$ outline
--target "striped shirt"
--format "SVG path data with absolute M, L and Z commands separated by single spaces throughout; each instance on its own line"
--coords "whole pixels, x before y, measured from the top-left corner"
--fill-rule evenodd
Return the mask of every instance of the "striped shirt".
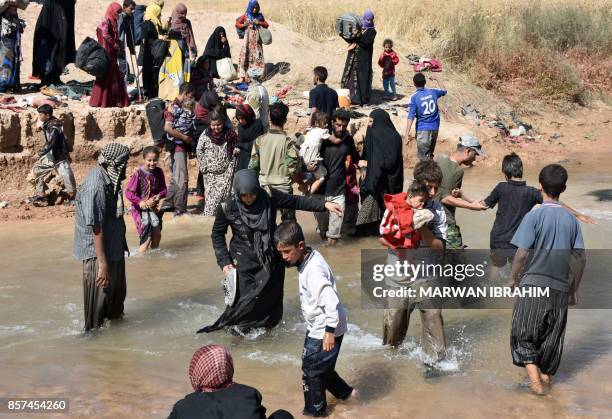
M 93 226 L 101 226 L 104 237 L 104 245 L 107 261 L 119 261 L 124 259 L 124 252 L 128 247 L 125 239 L 126 227 L 123 217 L 116 218 L 117 201 L 112 191 L 112 185 L 110 179 L 102 167 L 98 166 L 91 170 L 82 185 L 78 189 L 76 197 L 75 226 L 75 233 L 73 247 L 73 256 L 79 260 L 85 260 L 97 257 L 94 246 L 93 235 Z

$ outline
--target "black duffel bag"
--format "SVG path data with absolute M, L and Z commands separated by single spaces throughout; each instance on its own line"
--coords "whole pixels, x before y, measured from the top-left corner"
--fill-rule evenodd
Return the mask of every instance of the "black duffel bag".
M 147 118 L 152 137 L 153 143 L 158 146 L 162 146 L 166 137 L 164 129 L 165 120 L 164 119 L 164 112 L 166 108 L 166 103 L 160 99 L 151 99 L 145 107 Z
M 169 48 L 169 42 L 160 39 L 156 39 L 151 45 L 150 49 L 153 60 L 153 67 L 160 67 L 164 61 L 164 60 L 168 54 Z
M 93 39 L 87 36 L 78 49 L 76 54 L 75 63 L 76 67 L 97 78 L 105 75 L 109 68 L 110 64 L 110 60 L 103 47 Z

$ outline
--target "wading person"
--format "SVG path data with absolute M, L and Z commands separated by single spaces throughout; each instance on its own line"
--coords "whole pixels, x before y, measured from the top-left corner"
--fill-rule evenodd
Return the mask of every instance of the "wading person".
M 55 171 L 60 177 L 69 201 L 73 201 L 76 193 L 76 181 L 70 163 L 70 159 L 69 155 L 70 149 L 63 132 L 63 126 L 61 122 L 53 116 L 53 109 L 50 105 L 46 104 L 38 107 L 38 119 L 45 137 L 45 145 L 39 153 L 39 158 L 33 167 L 31 177 L 36 189 L 37 195 L 31 199 L 34 204 L 40 204 L 47 201 L 46 192 L 46 180 L 51 172 Z
M 344 335 L 347 330 L 346 313 L 336 288 L 336 280 L 330 267 L 320 253 L 306 245 L 302 229 L 296 222 L 287 222 L 280 225 L 275 233 L 276 246 L 287 267 L 296 267 L 298 271 L 299 293 L 301 309 L 307 328 L 302 355 L 302 381 L 305 407 L 303 411 L 303 415 L 318 417 L 327 416 L 326 390 L 340 400 L 346 400 L 354 394 L 354 389 L 341 378 L 335 369 Z
M 293 194 L 292 182 L 298 175 L 299 163 L 298 152 L 295 140 L 287 136 L 284 130 L 289 109 L 284 103 L 278 102 L 270 106 L 270 116 L 271 128 L 268 133 L 256 139 L 253 148 L 249 168 L 255 171 L 259 176 L 259 181 L 263 188 L 268 186 L 288 194 Z M 280 213 L 283 220 L 295 219 L 295 212 L 290 209 L 286 209 Z
M 325 201 L 337 203 L 342 209 L 344 214 L 346 204 L 347 182 L 346 184 L 347 171 L 346 162 L 349 157 L 351 162 L 358 162 L 360 158 L 355 145 L 354 140 L 347 129 L 350 119 L 350 112 L 339 108 L 333 115 L 332 130 L 331 136 L 323 142 L 320 153 L 323 159 L 322 163 L 327 170 L 327 175 L 316 197 Z M 331 213 L 325 212 L 323 213 L 315 213 L 319 233 L 322 239 L 327 240 L 327 244 L 331 246 L 335 245 L 341 236 L 344 217 Z
M 169 168 L 172 175 L 168 187 L 168 194 L 162 207 L 162 211 L 167 212 L 174 212 L 175 216 L 179 216 L 185 214 L 187 210 L 188 190 L 188 168 L 187 161 L 193 138 L 188 135 L 183 134 L 174 128 L 175 120 L 175 115 L 180 114 L 183 107 L 183 101 L 189 99 L 193 99 L 194 89 L 190 84 L 186 83 L 181 86 L 178 97 L 171 103 L 168 106 L 164 114 L 165 121 L 164 128 L 167 136 L 166 149 L 170 155 L 169 162 Z
M 483 155 L 482 148 L 478 140 L 474 136 L 467 134 L 459 136 L 459 141 L 456 150 L 448 157 L 444 157 L 436 160 L 443 174 L 443 179 L 437 192 L 436 199 L 443 204 L 446 213 L 446 217 L 448 225 L 446 245 L 446 249 L 463 249 L 463 243 L 460 229 L 456 223 L 455 214 L 456 208 L 462 208 L 477 211 L 487 210 L 486 206 L 478 200 L 469 197 L 461 190 L 464 171 L 461 166 L 471 166 L 475 160 L 477 155 Z
M 257 176 L 253 171 L 246 169 L 235 173 L 233 194 L 218 207 L 212 231 L 212 240 L 217 263 L 227 276 L 233 268 L 237 270 L 237 301 L 232 305 L 227 307 L 219 319 L 212 325 L 203 328 L 198 332 L 211 332 L 229 326 L 233 334 L 244 334 L 255 328 L 271 328 L 276 326 L 282 318 L 285 269 L 282 259 L 276 249 L 273 239 L 276 226 L 276 209 L 288 208 L 312 212 L 329 210 L 338 213 L 342 213 L 336 204 L 322 202 L 312 198 L 287 194 L 272 188 L 263 189 L 260 185 Z M 232 238 L 228 249 L 226 235 L 231 226 Z
M 128 250 L 125 237 L 124 206 L 121 184 L 125 177 L 125 172 L 130 153 L 129 147 L 116 143 L 110 143 L 103 147 L 98 158 L 98 165 L 91 170 L 78 190 L 76 198 L 75 231 L 73 255 L 83 262 L 85 331 L 103 326 L 105 319 L 118 319 L 123 316 L 126 293 L 126 284 L 124 252 Z
M 543 168 L 539 175 L 540 190 L 543 197 L 542 205 L 526 214 L 512 239 L 511 243 L 518 248 L 512 266 L 512 286 L 535 289 L 548 289 L 548 296 L 536 297 L 520 297 L 516 300 L 513 312 L 510 344 L 513 363 L 518 366 L 525 367 L 531 383 L 531 389 L 538 395 L 544 394 L 548 389 L 560 363 L 563 348 L 568 306 L 574 304 L 586 261 L 580 225 L 576 219 L 559 201 L 560 195 L 565 191 L 568 175 L 566 170 L 560 165 L 552 164 Z
M 416 138 L 417 144 L 418 160 L 433 159 L 440 124 L 440 120 L 438 104 L 438 99 L 447 94 L 447 90 L 431 89 L 425 89 L 426 77 L 422 73 L 418 73 L 412 78 L 417 91 L 410 97 L 407 127 L 404 140 L 406 145 L 409 145 L 411 139 L 410 132 L 414 121 L 416 118 Z
M 237 140 L 237 135 L 233 128 L 227 126 L 225 113 L 215 109 L 209 116 L 210 125 L 202 134 L 198 142 L 197 153 L 200 170 L 203 175 L 204 187 L 206 194 L 203 215 L 213 217 L 218 209 L 220 203 L 229 197 L 237 158 L 235 151 Z
M 422 330 L 421 345 L 428 358 L 424 361 L 430 365 L 443 360 L 446 354 L 446 344 L 443 325 L 442 311 L 434 301 L 427 300 L 420 302 L 412 302 L 407 300 L 402 302 L 402 307 L 392 307 L 384 309 L 383 320 L 383 345 L 400 346 L 404 340 L 408 330 L 411 315 L 414 310 L 418 310 L 421 317 Z M 443 251 L 447 229 L 446 214 L 441 204 L 434 199 L 438 189 L 443 179 L 443 174 L 437 163 L 431 160 L 418 162 L 413 171 L 414 182 L 426 186 L 429 195 L 422 208 L 431 211 L 433 218 L 427 225 L 418 230 L 422 238 L 419 248 L 428 247 L 435 251 Z M 396 287 L 409 286 L 411 283 L 392 277 L 387 279 L 389 287 Z M 400 259 L 400 254 L 396 252 L 389 252 L 387 263 L 393 264 Z
M 162 218 L 163 214 L 160 210 L 161 201 L 167 196 L 167 189 L 163 170 L 158 166 L 160 154 L 160 150 L 154 146 L 146 146 L 143 151 L 143 163 L 135 172 L 130 179 L 124 196 L 132 203 L 131 212 L 138 233 L 141 253 L 158 248 L 161 240 Z
M 362 202 L 357 221 L 358 230 L 360 235 L 377 235 L 384 207 L 383 198 L 384 194 L 396 194 L 402 192 L 403 186 L 403 162 L 401 137 L 394 126 L 388 113 L 381 109 L 376 109 L 370 115 L 369 122 L 359 166 L 367 172 L 362 181 L 360 188 Z
M 186 396 L 175 404 L 168 418 L 169 419 L 266 419 L 266 408 L 261 404 L 262 396 L 259 391 L 252 387 L 237 383 L 233 381 L 234 370 L 233 359 L 227 348 L 219 345 L 208 345 L 200 348 L 193 354 L 188 370 L 190 382 L 194 392 Z M 268 417 L 268 419 L 293 419 L 292 415 L 283 410 L 278 410 Z

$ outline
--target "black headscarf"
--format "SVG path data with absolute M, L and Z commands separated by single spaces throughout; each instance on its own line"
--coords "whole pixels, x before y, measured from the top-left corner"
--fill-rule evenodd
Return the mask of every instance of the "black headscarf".
M 227 40 L 227 34 L 225 30 L 222 26 L 218 26 L 211 35 L 208 40 L 203 54 L 204 57 L 211 57 L 216 59 L 227 58 L 231 58 L 231 55 L 229 43 Z M 226 42 L 222 44 L 220 37 L 221 33 L 224 33 L 226 36 Z
M 396 129 L 388 113 L 381 109 L 375 109 L 370 115 L 373 121 L 372 126 L 367 129 L 362 158 L 368 162 L 367 175 L 362 187 L 365 192 L 379 196 L 386 193 L 395 194 L 401 192 L 403 187 L 403 167 L 402 144 L 401 136 Z
M 204 108 L 211 110 L 218 104 L 220 100 L 218 95 L 216 91 L 212 90 L 206 90 L 202 95 L 199 101 L 199 104 Z
M 258 258 L 260 262 L 268 272 L 274 254 L 273 241 L 272 236 L 275 225 L 275 218 L 270 199 L 266 191 L 261 188 L 259 183 L 258 176 L 254 171 L 248 169 L 244 169 L 235 173 L 234 182 L 235 199 L 240 215 L 241 220 L 253 231 L 254 239 L 254 247 Z M 244 194 L 254 194 L 258 196 L 252 205 L 245 205 L 239 197 Z

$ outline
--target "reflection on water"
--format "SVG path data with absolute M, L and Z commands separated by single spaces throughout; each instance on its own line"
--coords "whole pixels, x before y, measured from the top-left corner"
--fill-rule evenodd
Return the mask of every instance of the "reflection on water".
M 203 344 L 218 343 L 229 346 L 236 362 L 236 380 L 259 388 L 269 409 L 285 408 L 297 414 L 302 408 L 300 358 L 305 330 L 298 304 L 296 271 L 291 269 L 286 277 L 284 319 L 279 327 L 266 333 L 255 331 L 237 344 L 224 332 L 195 336 L 195 330 L 214 321 L 222 311 L 221 273 L 215 263 L 209 236 L 211 221 L 195 216 L 166 221 L 161 249 L 144 256 L 134 255 L 126 261 L 128 282 L 125 320 L 110 323 L 103 330 L 87 335 L 82 335 L 82 279 L 79 263 L 71 258 L 72 224 L 70 220 L 0 226 L 2 263 L 0 286 L 0 395 L 15 396 L 67 397 L 71 401 L 70 412 L 73 417 L 165 417 L 175 401 L 191 390 L 187 378 L 187 364 L 194 350 Z M 338 366 L 341 375 L 360 390 L 360 403 L 337 404 L 331 400 L 334 417 L 345 418 L 368 417 L 376 418 L 433 417 L 603 417 L 612 415 L 612 389 L 608 383 L 612 372 L 612 334 L 608 310 L 570 311 L 564 355 L 554 391 L 543 399 L 532 396 L 521 387 L 524 371 L 512 366 L 509 349 L 510 310 L 446 310 L 444 314 L 449 356 L 433 370 L 424 366 L 425 356 L 419 344 L 421 318 L 414 312 L 406 342 L 396 350 L 381 347 L 381 312 L 360 308 L 359 264 L 361 248 L 377 248 L 376 239 L 359 239 L 331 249 L 319 248 L 336 273 L 339 290 L 349 315 L 349 330 L 345 338 Z M 563 200 L 599 219 L 599 226 L 582 226 L 588 248 L 607 248 L 612 231 L 612 203 L 590 195 L 588 191 L 608 189 L 611 177 L 604 175 L 593 178 L 579 172 L 570 172 L 570 186 Z M 494 211 L 477 214 L 459 210 L 457 218 L 469 248 L 487 248 Z M 463 188 L 474 195 L 486 195 L 500 178 L 496 172 L 467 171 Z M 300 215 L 311 244 L 320 245 L 309 213 Z M 137 249 L 137 239 L 131 221 L 127 218 L 130 249 Z M 526 177 L 534 184 L 533 172 Z

